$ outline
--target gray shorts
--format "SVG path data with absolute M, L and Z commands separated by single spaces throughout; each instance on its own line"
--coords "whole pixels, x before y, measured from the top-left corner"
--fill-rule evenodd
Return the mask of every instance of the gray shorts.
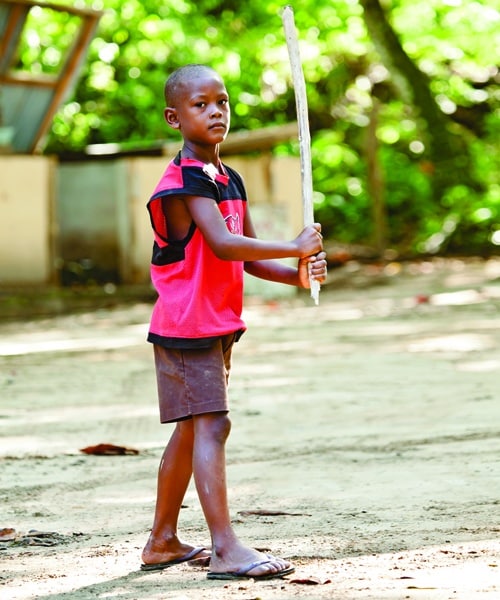
M 154 351 L 160 414 L 160 421 L 164 423 L 183 420 L 199 414 L 228 411 L 228 397 L 227 390 L 231 361 L 232 348 L 236 338 L 236 333 L 219 338 L 209 349 L 170 349 L 154 344 Z

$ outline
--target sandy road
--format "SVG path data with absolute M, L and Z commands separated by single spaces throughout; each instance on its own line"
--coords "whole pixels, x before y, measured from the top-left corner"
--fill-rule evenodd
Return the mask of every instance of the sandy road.
M 14 600 L 111 598 L 126 599 L 358 599 L 493 600 L 500 597 L 500 265 L 495 261 L 464 263 L 457 261 L 388 268 L 384 274 L 373 268 L 335 272 L 316 309 L 306 296 L 264 305 L 250 300 L 245 314 L 250 328 L 236 348 L 231 386 L 233 430 L 228 447 L 228 473 L 232 511 L 239 534 L 251 544 L 291 558 L 298 570 L 286 581 L 207 582 L 204 570 L 182 565 L 161 573 L 144 574 L 138 571 L 139 555 L 152 519 L 157 463 L 169 430 L 158 423 L 151 349 L 144 341 L 150 307 L 146 304 L 0 325 L 0 527 L 15 529 L 17 540 L 0 543 L 0 596 Z M 194 490 L 190 489 L 182 512 L 181 529 L 184 539 L 208 545 L 209 540 Z M 127 456 L 86 456 L 78 449 L 104 441 L 138 449 L 140 454 Z M 26 536 L 33 528 L 48 535 Z

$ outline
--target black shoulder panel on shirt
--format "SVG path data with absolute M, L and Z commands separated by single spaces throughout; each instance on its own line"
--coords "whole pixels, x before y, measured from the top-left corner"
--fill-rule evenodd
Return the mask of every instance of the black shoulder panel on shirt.
M 185 245 L 183 244 L 170 243 L 164 247 L 160 247 L 157 242 L 154 242 L 153 247 L 152 257 L 151 261 L 153 265 L 162 266 L 185 260 Z
M 230 167 L 225 164 L 224 163 L 224 167 L 230 178 L 230 183 L 238 190 L 236 195 L 233 188 L 232 193 L 233 197 L 238 197 L 245 202 L 247 199 L 246 189 L 242 178 L 240 174 L 236 171 Z

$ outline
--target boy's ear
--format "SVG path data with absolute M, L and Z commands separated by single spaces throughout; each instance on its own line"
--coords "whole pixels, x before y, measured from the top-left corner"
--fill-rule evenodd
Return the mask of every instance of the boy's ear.
M 174 129 L 179 129 L 180 125 L 178 118 L 177 113 L 175 108 L 167 107 L 164 110 L 164 117 L 168 125 L 172 127 Z

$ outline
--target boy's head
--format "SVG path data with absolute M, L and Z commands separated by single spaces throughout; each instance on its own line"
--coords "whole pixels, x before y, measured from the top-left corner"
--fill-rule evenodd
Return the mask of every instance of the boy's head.
M 169 76 L 165 84 L 164 91 L 166 106 L 171 107 L 176 106 L 182 93 L 186 91 L 186 87 L 195 80 L 203 76 L 208 74 L 217 78 L 221 79 L 217 72 L 212 68 L 202 64 L 188 64 L 177 69 Z
M 166 107 L 164 113 L 166 122 L 174 129 L 179 130 L 185 141 L 205 146 L 215 146 L 224 140 L 229 130 L 230 124 L 230 113 L 229 98 L 223 80 L 215 70 L 205 65 L 197 64 L 189 64 L 174 71 L 169 77 L 165 85 L 165 93 Z

